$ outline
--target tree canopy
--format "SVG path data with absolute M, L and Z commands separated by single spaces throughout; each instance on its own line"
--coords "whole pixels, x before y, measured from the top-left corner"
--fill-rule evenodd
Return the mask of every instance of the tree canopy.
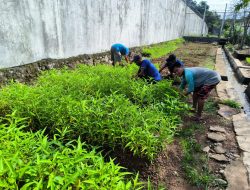
M 247 7 L 249 4 L 250 0 L 239 0 L 235 6 L 235 10 L 238 11 L 243 8 Z
M 209 8 L 210 8 L 206 1 L 202 1 L 199 3 L 198 3 L 194 0 L 187 0 L 187 4 L 191 7 L 195 9 L 202 15 L 203 15 L 206 7 L 206 15 L 205 20 L 207 24 L 208 28 L 208 32 L 211 33 L 215 33 L 215 31 L 219 29 L 220 25 L 220 16 L 214 11 L 210 11 Z

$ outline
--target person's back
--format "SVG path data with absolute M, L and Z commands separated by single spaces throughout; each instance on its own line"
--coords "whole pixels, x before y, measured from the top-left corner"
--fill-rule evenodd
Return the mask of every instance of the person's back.
M 122 56 L 123 55 L 128 55 L 129 53 L 129 48 L 128 48 L 122 44 L 118 43 L 117 44 L 113 44 L 111 47 L 111 49 L 115 49 L 117 51 L 115 52 L 120 52 Z
M 185 87 L 187 84 L 188 88 L 184 94 L 188 96 L 191 92 L 192 93 L 193 101 L 193 111 L 197 114 L 192 118 L 196 121 L 200 121 L 205 101 L 208 97 L 211 90 L 215 88 L 217 84 L 221 81 L 221 78 L 219 74 L 215 71 L 205 68 L 197 67 L 185 68 L 180 65 L 176 64 L 173 69 L 173 72 L 180 77 L 182 77 L 182 81 L 180 87 L 181 90 L 185 90 Z
M 128 48 L 122 44 L 118 43 L 114 44 L 111 47 L 111 55 L 112 65 L 114 66 L 116 63 L 117 62 L 121 63 L 122 57 L 123 56 L 124 56 L 127 63 L 129 63 L 129 57 L 130 51 L 129 53 L 129 48 Z
M 173 78 L 173 69 L 175 65 L 179 65 L 183 67 L 184 67 L 184 63 L 178 59 L 176 57 L 174 54 L 170 54 L 172 55 L 168 55 L 170 56 L 166 59 L 165 64 L 162 65 L 159 71 L 160 73 L 167 67 L 170 73 L 170 75 L 167 75 L 171 78 Z
M 146 75 L 154 78 L 154 80 L 159 81 L 162 79 L 160 74 L 159 72 L 153 63 L 152 63 L 148 60 L 146 59 L 142 61 L 141 67 L 144 68 L 145 72 Z
M 191 72 L 193 76 L 194 84 L 195 87 L 197 87 L 205 85 L 213 85 L 219 83 L 221 79 L 220 75 L 216 72 L 212 70 L 206 68 L 196 67 L 191 67 L 189 68 L 185 68 L 185 74 L 186 76 L 187 72 Z

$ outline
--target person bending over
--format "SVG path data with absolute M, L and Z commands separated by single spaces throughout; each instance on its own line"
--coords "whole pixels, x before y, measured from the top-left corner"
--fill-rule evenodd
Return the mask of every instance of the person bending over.
M 112 65 L 115 66 L 116 62 L 119 62 L 120 65 L 122 58 L 122 56 L 124 56 L 127 63 L 129 63 L 129 57 L 130 53 L 129 48 L 128 48 L 122 44 L 116 43 L 118 44 L 113 44 L 111 47 L 111 55 Z
M 197 67 L 193 67 L 187 68 L 183 67 L 179 64 L 175 64 L 174 69 L 173 67 L 173 72 L 182 78 L 180 89 L 183 90 L 187 84 L 187 90 L 184 95 L 192 94 L 193 98 L 193 108 L 196 113 L 195 117 L 193 118 L 197 121 L 200 121 L 204 105 L 205 102 L 209 95 L 209 94 L 213 88 L 215 88 L 217 84 L 221 81 L 221 79 L 220 75 L 216 72 L 212 70 L 205 68 Z
M 135 55 L 132 61 L 133 62 L 134 62 L 140 67 L 137 74 L 137 77 L 146 79 L 149 82 L 156 82 L 161 80 L 162 78 L 159 72 L 153 63 L 146 59 L 142 60 L 142 57 L 139 55 Z
M 175 64 L 180 64 L 183 68 L 184 64 L 184 63 L 178 59 L 176 57 L 174 54 L 171 54 L 166 60 L 166 61 L 162 66 L 159 71 L 160 73 L 167 67 L 170 74 L 169 73 L 168 78 L 173 78 L 173 68 Z

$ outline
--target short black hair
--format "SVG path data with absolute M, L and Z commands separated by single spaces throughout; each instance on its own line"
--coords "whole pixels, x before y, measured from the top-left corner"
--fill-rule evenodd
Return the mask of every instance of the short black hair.
M 174 54 L 170 54 L 168 58 L 166 60 L 167 63 L 172 62 L 176 60 L 176 56 Z
M 139 55 L 135 55 L 133 58 L 132 62 L 135 62 L 136 63 L 142 59 L 143 58 Z
M 172 64 L 168 67 L 170 72 L 173 73 L 173 71 L 175 67 L 179 68 L 183 66 L 178 62 Z

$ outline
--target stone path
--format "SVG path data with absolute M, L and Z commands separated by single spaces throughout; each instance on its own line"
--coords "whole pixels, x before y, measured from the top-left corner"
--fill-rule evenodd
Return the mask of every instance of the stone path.
M 235 109 L 228 107 L 223 106 L 225 105 L 219 105 L 220 109 L 218 114 L 222 116 L 227 119 L 232 120 L 234 128 L 236 135 L 236 137 L 240 150 L 242 150 L 242 155 L 237 159 L 231 162 L 225 169 L 224 174 L 228 182 L 228 190 L 250 190 L 249 181 L 250 183 L 250 122 L 247 117 L 245 113 L 238 113 Z M 237 100 L 235 96 L 233 85 L 230 84 L 230 81 L 226 82 L 222 81 L 220 85 L 217 85 L 216 90 L 220 100 L 224 100 L 228 99 Z M 217 52 L 216 61 L 216 66 L 215 67 L 221 75 L 226 75 L 226 66 L 222 52 L 221 48 L 218 48 Z M 221 145 L 214 147 L 214 150 L 216 154 L 210 155 L 210 157 L 219 161 L 231 161 L 224 155 L 225 151 Z M 222 131 L 214 130 L 210 127 L 211 132 L 212 131 L 214 140 L 215 136 L 219 142 L 224 141 L 227 136 L 224 136 Z M 210 134 L 208 138 L 212 139 Z M 233 155 L 235 157 L 237 156 Z

